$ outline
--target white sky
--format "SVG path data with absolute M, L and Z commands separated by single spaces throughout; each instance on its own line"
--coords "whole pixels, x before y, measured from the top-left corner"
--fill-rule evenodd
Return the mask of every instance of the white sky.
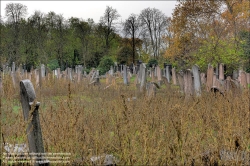
M 171 17 L 174 8 L 177 3 L 175 0 L 169 1 L 9 1 L 1 0 L 1 16 L 5 19 L 5 10 L 6 4 L 11 3 L 9 2 L 16 3 L 20 3 L 27 6 L 28 10 L 28 14 L 27 17 L 33 14 L 35 10 L 39 10 L 46 14 L 51 11 L 53 11 L 57 14 L 62 14 L 67 19 L 73 16 L 87 20 L 89 18 L 93 18 L 95 23 L 99 22 L 100 17 L 103 16 L 106 6 L 112 6 L 112 8 L 116 9 L 121 16 L 119 20 L 126 20 L 131 13 L 138 14 L 144 9 L 148 7 L 153 8 L 157 8 L 167 15 L 165 16 Z

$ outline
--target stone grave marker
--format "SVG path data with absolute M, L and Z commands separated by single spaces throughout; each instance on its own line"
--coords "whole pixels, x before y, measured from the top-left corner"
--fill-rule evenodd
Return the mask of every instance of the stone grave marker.
M 141 79 L 140 86 L 140 92 L 144 92 L 146 87 L 146 65 L 143 63 L 140 64 L 140 70 L 141 68 L 140 72 L 141 74 L 141 78 L 140 81 Z
M 207 76 L 206 87 L 208 92 L 210 92 L 211 89 L 213 85 L 214 69 L 213 68 L 209 63 L 207 71 Z
M 170 76 L 171 78 L 170 73 L 170 68 L 167 64 L 165 71 L 166 69 L 166 77 L 169 83 L 170 83 Z
M 184 92 L 187 98 L 188 97 L 190 96 L 193 95 L 193 85 L 192 74 L 190 70 L 186 70 L 184 73 L 183 80 L 184 78 Z
M 246 73 L 247 83 L 249 86 L 250 82 L 250 73 Z M 250 89 L 250 86 L 249 87 Z
M 239 74 L 239 78 L 240 84 L 243 88 L 247 88 L 247 82 L 246 73 L 245 72 L 240 70 Z
M 127 73 L 127 68 L 125 64 L 123 67 L 123 81 L 126 86 L 128 83 L 128 79 L 127 76 L 128 78 Z
M 221 63 L 219 66 L 219 78 L 220 80 L 224 80 L 224 64 Z
M 20 81 L 20 89 L 21 103 L 23 111 L 24 119 L 28 124 L 27 130 L 26 131 L 28 139 L 29 151 L 29 153 L 45 153 L 43 144 L 42 133 L 40 124 L 39 113 L 38 111 L 40 103 L 36 101 L 36 96 L 33 85 L 28 79 Z M 36 161 L 43 161 L 45 160 L 41 158 L 39 159 L 37 158 Z M 37 156 L 35 157 L 40 157 L 41 156 Z M 34 164 L 37 165 L 39 164 Z
M 179 73 L 178 72 L 177 77 L 180 88 L 181 92 L 184 92 L 184 81 L 183 76 Z
M 177 84 L 176 72 L 175 68 L 172 68 L 172 80 L 174 85 L 178 85 Z
M 156 69 L 157 67 L 157 78 L 159 85 L 161 80 L 162 82 L 162 75 L 160 67 L 157 65 Z
M 193 75 L 194 79 L 194 90 L 196 94 L 196 96 L 200 96 L 201 94 L 201 81 L 199 67 L 196 65 L 195 64 L 192 68 Z
M 200 73 L 201 83 L 201 84 L 205 85 L 206 83 L 205 73 Z
M 234 80 L 238 79 L 239 75 L 239 71 L 238 70 L 234 70 L 233 73 L 233 78 Z

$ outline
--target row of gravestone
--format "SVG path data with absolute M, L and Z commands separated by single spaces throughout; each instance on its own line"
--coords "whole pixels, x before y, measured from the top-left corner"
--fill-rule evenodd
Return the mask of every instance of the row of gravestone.
M 107 77 L 107 75 L 113 76 L 118 73 L 123 79 L 124 84 L 128 85 L 133 74 L 136 76 L 135 84 L 139 87 L 140 91 L 144 91 L 145 87 L 148 89 L 148 85 L 146 81 L 148 76 L 151 78 L 151 82 L 156 82 L 159 86 L 166 78 L 165 82 L 180 86 L 181 91 L 188 95 L 197 94 L 195 95 L 200 95 L 201 91 L 201 85 L 205 83 L 207 91 L 211 90 L 212 88 L 216 88 L 222 91 L 227 91 L 230 89 L 230 85 L 234 83 L 234 86 L 239 87 L 247 88 L 248 84 L 250 84 L 250 74 L 240 70 L 239 72 L 234 71 L 232 80 L 229 76 L 226 80 L 224 77 L 224 69 L 223 64 L 219 64 L 219 68 L 216 68 L 215 73 L 213 68 L 210 64 L 208 67 L 207 73 L 199 73 L 199 67 L 195 65 L 193 66 L 192 70 L 186 70 L 182 72 L 176 73 L 175 69 L 168 65 L 167 64 L 163 70 L 158 66 L 152 67 L 148 69 L 145 63 L 141 63 L 140 66 L 133 66 L 133 70 L 132 74 L 130 68 L 125 65 L 120 65 L 120 71 L 116 65 L 115 70 L 112 65 L 109 70 L 106 74 L 106 76 L 99 76 L 99 71 L 94 69 L 87 75 L 85 70 L 83 74 L 83 66 L 80 65 L 76 66 L 74 70 L 68 67 L 65 71 L 61 71 L 59 67 L 58 69 L 52 71 L 53 78 L 62 79 L 62 78 L 71 80 L 72 81 L 80 83 L 80 82 L 84 76 L 88 80 L 90 84 L 95 83 L 99 83 L 99 79 Z M 28 73 L 27 71 L 20 67 L 15 70 L 15 65 L 14 61 L 12 67 L 5 67 L 1 76 L 4 78 L 5 73 L 10 73 L 12 77 L 14 87 L 16 87 L 16 82 L 22 79 L 30 79 L 30 81 L 33 77 L 36 81 L 36 87 L 42 86 L 42 81 L 46 75 L 48 79 L 50 74 L 43 63 L 39 69 L 35 69 Z M 153 87 L 156 84 L 152 84 Z

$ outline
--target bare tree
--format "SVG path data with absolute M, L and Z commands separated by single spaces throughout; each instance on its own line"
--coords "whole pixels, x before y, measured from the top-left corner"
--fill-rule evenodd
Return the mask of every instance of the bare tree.
M 139 17 L 141 24 L 144 28 L 144 35 L 148 36 L 148 38 L 150 38 L 152 50 L 154 58 L 159 57 L 160 53 L 160 47 L 164 44 L 162 38 L 165 33 L 166 33 L 168 22 L 169 19 L 159 10 L 154 8 L 147 8 L 143 10 L 142 10 Z
M 110 42 L 114 39 L 115 35 L 116 27 L 115 29 L 114 23 L 115 25 L 114 21 L 118 19 L 120 16 L 117 11 L 118 10 L 111 8 L 113 7 L 107 6 L 105 11 L 104 16 L 103 15 L 100 19 L 100 24 L 102 28 L 104 34 L 106 47 L 106 50 L 107 52 L 110 46 Z
M 132 44 L 133 56 L 133 63 L 135 63 L 135 53 L 136 49 L 135 51 L 136 43 L 136 38 L 139 38 L 140 32 L 139 34 L 140 27 L 140 23 L 137 15 L 133 14 L 132 13 L 126 21 L 125 21 L 123 30 L 125 34 L 125 36 L 130 36 L 132 40 Z
M 11 31 L 12 29 L 11 36 L 12 34 L 11 40 L 13 41 L 12 44 L 12 50 L 9 55 L 10 58 L 9 61 L 16 61 L 16 59 L 18 55 L 20 42 L 19 41 L 19 24 L 22 19 L 26 16 L 27 12 L 27 6 L 24 5 L 19 3 L 8 3 L 6 6 L 5 10 L 5 14 L 7 17 L 9 24 L 12 28 Z

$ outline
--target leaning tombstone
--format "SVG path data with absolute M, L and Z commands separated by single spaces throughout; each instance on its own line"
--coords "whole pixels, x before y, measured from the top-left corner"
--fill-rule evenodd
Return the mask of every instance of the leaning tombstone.
M 201 94 L 201 81 L 199 67 L 196 65 L 195 64 L 192 68 L 193 75 L 194 79 L 194 90 L 196 94 L 196 96 L 200 96 Z
M 21 103 L 23 111 L 24 120 L 28 123 L 28 126 L 26 131 L 28 139 L 29 151 L 29 153 L 36 153 L 38 156 L 33 156 L 31 157 L 35 157 L 35 164 L 33 165 L 39 165 L 38 163 L 42 161 L 44 165 L 46 162 L 42 157 L 37 154 L 45 153 L 44 152 L 44 148 L 43 144 L 42 133 L 40 123 L 39 114 L 38 110 L 40 105 L 40 103 L 36 101 L 36 96 L 33 85 L 28 79 L 20 81 L 20 89 Z M 47 163 L 48 165 L 48 160 Z

